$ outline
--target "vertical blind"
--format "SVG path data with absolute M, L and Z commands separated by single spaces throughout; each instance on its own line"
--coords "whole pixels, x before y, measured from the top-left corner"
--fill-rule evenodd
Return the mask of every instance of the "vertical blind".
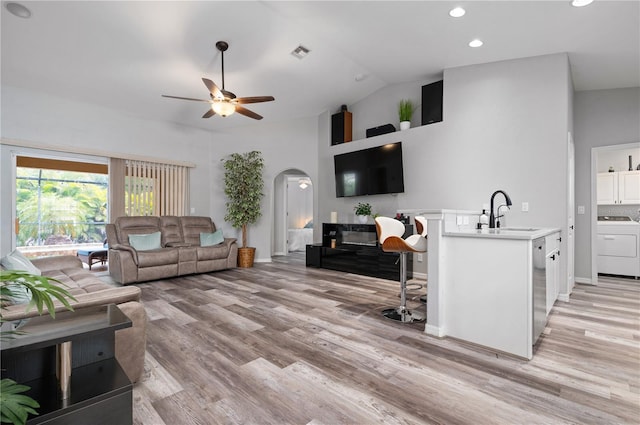
M 126 159 L 111 161 L 112 170 L 111 175 L 118 174 L 125 178 L 113 179 L 119 182 L 110 188 L 113 194 L 113 200 L 124 199 L 124 205 L 120 206 L 113 205 L 118 211 L 114 215 L 125 215 L 129 216 L 144 215 L 171 215 L 182 216 L 187 214 L 187 207 L 189 203 L 189 168 L 185 166 Z

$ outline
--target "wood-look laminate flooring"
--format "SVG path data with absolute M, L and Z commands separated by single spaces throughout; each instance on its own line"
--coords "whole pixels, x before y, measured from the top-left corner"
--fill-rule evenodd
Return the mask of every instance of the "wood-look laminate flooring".
M 140 284 L 149 318 L 146 365 L 143 380 L 134 387 L 134 423 L 139 424 L 432 424 L 639 424 L 640 416 L 640 281 L 602 277 L 598 286 L 576 285 L 569 303 L 557 302 L 531 361 L 513 358 L 450 339 L 440 339 L 424 334 L 424 324 L 403 325 L 381 317 L 381 309 L 398 304 L 398 282 L 305 267 L 302 256 L 289 256 L 248 269 L 238 269 Z

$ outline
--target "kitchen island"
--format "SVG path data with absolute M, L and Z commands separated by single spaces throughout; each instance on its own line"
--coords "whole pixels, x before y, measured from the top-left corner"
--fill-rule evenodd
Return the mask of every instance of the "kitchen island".
M 558 296 L 560 272 L 559 261 L 560 228 L 531 228 L 527 227 L 475 230 L 479 216 L 478 212 L 450 210 L 425 211 L 415 210 L 401 210 L 406 214 L 425 216 L 428 223 L 428 276 L 426 333 L 441 337 L 451 337 L 470 342 L 493 350 L 528 359 L 533 358 L 533 346 L 539 334 L 544 328 L 546 317 Z
M 448 270 L 444 308 L 447 335 L 514 355 L 531 359 L 533 355 L 533 346 L 546 325 L 547 309 L 547 297 L 551 297 L 550 305 L 557 299 L 557 282 L 553 264 L 557 257 L 557 243 L 560 238 L 558 229 L 490 229 L 483 230 L 444 232 L 447 238 Z

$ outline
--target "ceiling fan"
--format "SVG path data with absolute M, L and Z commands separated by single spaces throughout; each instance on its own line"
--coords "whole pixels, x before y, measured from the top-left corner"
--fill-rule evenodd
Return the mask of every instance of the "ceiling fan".
M 217 41 L 216 48 L 221 52 L 222 62 L 222 90 L 212 81 L 206 78 L 201 78 L 210 93 L 210 100 L 164 95 L 160 95 L 163 97 L 194 101 L 206 102 L 210 104 L 210 109 L 201 118 L 208 118 L 217 114 L 223 117 L 226 117 L 236 112 L 240 114 L 258 120 L 262 120 L 262 116 L 240 105 L 243 104 L 258 103 L 271 101 L 275 100 L 273 96 L 261 96 L 237 98 L 235 94 L 229 91 L 225 90 L 224 69 L 224 52 L 228 49 L 229 45 L 226 41 Z

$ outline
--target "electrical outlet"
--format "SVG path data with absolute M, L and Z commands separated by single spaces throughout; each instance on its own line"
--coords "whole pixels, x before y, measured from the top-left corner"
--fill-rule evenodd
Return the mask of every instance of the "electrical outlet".
M 577 208 L 577 213 L 581 215 L 585 214 L 585 206 L 579 205 Z
M 423 260 L 423 254 L 419 253 L 415 256 L 418 257 L 415 259 L 419 262 L 422 262 Z
M 529 210 L 529 203 L 527 202 L 522 202 L 522 212 L 528 212 Z
M 190 209 L 190 213 L 193 214 L 195 214 L 196 210 L 196 209 L 195 207 L 191 207 Z

